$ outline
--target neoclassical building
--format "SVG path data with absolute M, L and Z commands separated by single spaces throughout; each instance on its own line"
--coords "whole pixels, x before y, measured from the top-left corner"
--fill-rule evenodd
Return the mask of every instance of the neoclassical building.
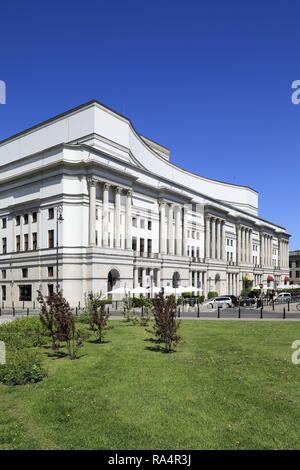
M 268 284 L 272 286 L 285 281 L 289 275 L 289 262 L 288 257 L 289 235 L 284 228 L 258 216 L 258 193 L 250 188 L 209 179 L 189 172 L 171 163 L 169 149 L 137 133 L 129 119 L 94 100 L 0 142 L 0 285 L 0 301 L 5 305 L 34 302 L 38 288 L 45 294 L 56 289 L 57 283 L 73 306 L 83 302 L 85 292 L 92 290 L 106 292 L 116 286 L 166 286 L 176 282 L 184 286 L 192 284 L 202 290 L 204 295 L 213 290 L 223 294 L 239 294 L 245 281 L 253 285 Z

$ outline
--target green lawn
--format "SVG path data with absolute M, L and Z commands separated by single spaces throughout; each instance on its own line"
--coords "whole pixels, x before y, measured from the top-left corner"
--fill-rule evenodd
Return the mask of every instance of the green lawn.
M 44 381 L 33 385 L 13 387 L 0 385 L 0 449 L 235 449 L 300 448 L 300 367 L 291 364 L 291 342 L 300 338 L 300 322 L 194 321 L 184 320 L 181 324 L 182 342 L 174 354 L 166 354 L 148 349 L 155 345 L 147 340 L 151 337 L 142 326 L 132 326 L 120 321 L 111 322 L 113 329 L 108 332 L 108 342 L 101 345 L 88 342 L 81 351 L 80 359 L 71 361 L 65 358 L 55 359 L 47 357 L 47 351 L 43 350 L 49 376 Z

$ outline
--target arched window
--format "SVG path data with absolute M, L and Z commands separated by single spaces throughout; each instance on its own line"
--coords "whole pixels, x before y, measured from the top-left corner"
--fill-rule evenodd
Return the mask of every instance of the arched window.
M 120 279 L 120 275 L 117 269 L 112 269 L 108 274 L 107 280 L 108 286 L 107 290 L 108 292 L 112 290 L 116 285 L 116 284 Z

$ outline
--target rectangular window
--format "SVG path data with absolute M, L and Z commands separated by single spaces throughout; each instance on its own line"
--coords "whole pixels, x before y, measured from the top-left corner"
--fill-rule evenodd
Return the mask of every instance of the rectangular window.
M 32 286 L 30 285 L 20 285 L 19 288 L 19 300 L 22 301 L 31 301 L 32 299 Z
M 54 208 L 49 208 L 48 211 L 48 219 L 54 219 Z
M 32 248 L 33 250 L 37 250 L 37 234 L 38 233 L 34 232 L 32 234 Z
M 16 238 L 16 251 L 19 252 L 20 250 L 20 235 L 17 235 Z
M 145 221 L 146 220 L 142 219 L 140 221 L 140 228 L 143 229 L 145 228 Z
M 142 238 L 140 238 L 140 252 L 144 252 L 145 248 L 144 243 L 144 239 Z
M 48 296 L 51 296 L 54 292 L 54 288 L 53 284 L 48 284 Z
M 98 231 L 96 231 L 95 238 L 96 246 L 98 246 Z
M 5 254 L 7 253 L 7 240 L 5 236 L 3 239 L 2 237 L 2 253 Z
M 29 247 L 28 242 L 28 234 L 24 234 L 24 251 L 28 251 Z
M 2 229 L 5 229 L 7 225 L 7 219 L 6 218 L 2 218 Z
M 48 230 L 48 248 L 54 248 L 54 230 Z
M 20 216 L 18 216 L 20 215 L 16 216 L 16 225 L 19 226 L 20 224 Z
M 300 271 L 296 271 L 296 276 L 294 277 L 299 278 L 300 276 Z
M 111 246 L 111 234 L 112 233 L 108 232 L 108 246 Z
M 27 225 L 28 223 L 28 214 L 24 214 L 24 225 Z
M 149 256 L 152 252 L 152 239 L 148 239 L 147 242 L 147 252 Z
M 4 268 L 2 271 L 2 279 L 6 279 L 6 271 Z
M 27 278 L 28 276 L 28 268 L 22 268 L 22 276 L 23 278 Z
M 137 239 L 136 237 L 132 237 L 132 249 L 133 251 L 137 251 Z
M 2 301 L 6 301 L 6 286 L 2 286 Z
M 187 237 L 190 238 L 190 230 L 188 230 L 187 233 Z
M 152 230 L 152 221 L 150 220 L 148 220 L 148 230 Z
M 48 266 L 48 277 L 53 277 L 54 275 L 54 270 L 53 266 Z
M 96 220 L 98 220 L 98 208 L 96 208 Z
M 132 220 L 132 225 L 133 227 L 137 227 L 137 218 L 133 217 Z
M 37 213 L 35 210 L 32 214 L 32 222 L 35 223 L 37 222 Z

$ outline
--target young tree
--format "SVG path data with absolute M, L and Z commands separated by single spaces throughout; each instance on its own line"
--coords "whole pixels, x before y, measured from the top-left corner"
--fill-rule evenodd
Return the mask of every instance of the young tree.
M 107 301 L 103 298 L 102 294 L 94 294 L 91 292 L 89 292 L 86 297 L 86 312 L 88 313 L 91 327 L 96 333 L 96 338 L 97 342 L 102 343 L 109 327 L 108 324 L 109 314 L 109 310 L 105 308 Z
M 67 300 L 63 297 L 62 292 L 54 293 L 44 298 L 41 292 L 38 290 L 38 301 L 41 306 L 40 319 L 42 323 L 46 328 L 52 340 L 52 349 L 57 350 L 60 348 L 61 342 L 66 342 L 67 351 L 70 358 L 73 359 L 77 357 L 79 349 L 83 343 L 83 339 L 79 330 L 76 329 L 75 320 L 73 313 Z
M 157 298 L 154 305 L 154 309 L 153 314 L 155 323 L 154 324 L 154 333 L 157 338 L 164 344 L 166 353 L 173 351 L 175 346 L 180 342 L 181 338 L 177 333 L 180 323 L 180 321 L 176 319 L 177 309 L 175 297 L 174 295 L 165 298 L 162 292 Z

